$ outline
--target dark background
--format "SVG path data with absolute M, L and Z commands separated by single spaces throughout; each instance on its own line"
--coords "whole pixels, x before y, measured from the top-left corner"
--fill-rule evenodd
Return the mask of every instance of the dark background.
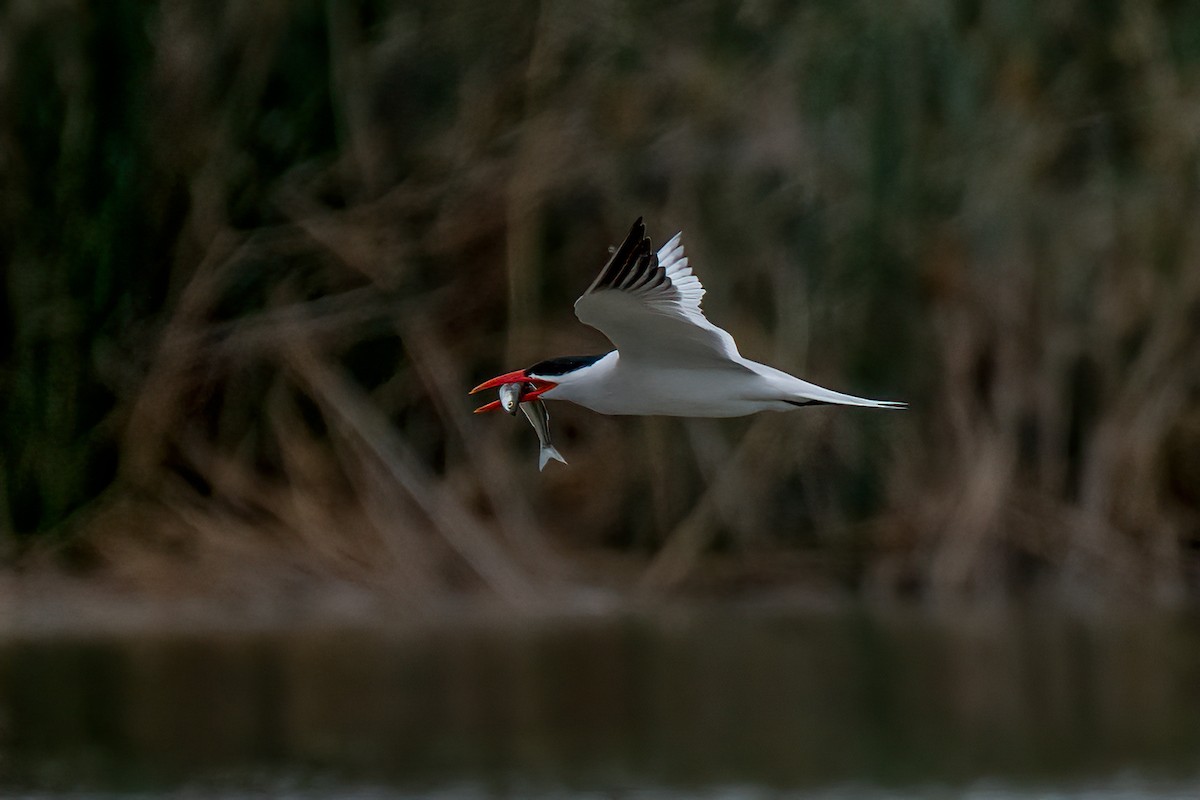
M 876 598 L 997 599 L 1036 593 L 1075 602 L 1127 597 L 1167 605 L 1196 599 L 1200 584 L 1200 2 L 511 2 L 176 2 L 5 3 L 0 14 L 0 548 L 11 567 L 65 569 L 159 586 L 170 576 L 284 575 L 285 583 L 330 575 L 383 585 L 415 599 L 469 590 L 535 604 L 560 589 L 593 585 L 732 592 L 787 587 Z M 743 353 L 840 391 L 909 402 L 906 413 L 827 408 L 727 421 L 611 418 L 552 404 L 554 434 L 570 465 L 536 472 L 536 439 L 521 419 L 473 416 L 465 390 L 484 379 L 550 356 L 603 351 L 608 343 L 573 318 L 571 305 L 639 214 L 657 244 L 681 229 L 712 320 L 736 336 Z

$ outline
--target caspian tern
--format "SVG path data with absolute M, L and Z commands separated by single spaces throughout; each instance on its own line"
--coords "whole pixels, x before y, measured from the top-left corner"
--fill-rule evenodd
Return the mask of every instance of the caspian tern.
M 603 414 L 697 417 L 735 417 L 767 410 L 784 411 L 810 405 L 831 404 L 877 408 L 905 408 L 905 403 L 868 399 L 830 390 L 741 356 L 731 335 L 707 320 L 700 306 L 705 290 L 689 266 L 679 232 L 655 254 L 640 216 L 593 283 L 574 305 L 578 320 L 601 331 L 617 348 L 607 354 L 553 358 L 494 378 L 472 389 L 471 394 L 515 382 L 525 385 L 518 400 L 566 400 Z M 500 408 L 500 400 L 475 409 L 478 414 Z

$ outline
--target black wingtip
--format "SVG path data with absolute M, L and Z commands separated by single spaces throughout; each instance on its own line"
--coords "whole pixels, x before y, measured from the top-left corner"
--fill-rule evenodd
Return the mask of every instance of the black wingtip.
M 638 264 L 639 260 L 646 261 L 653 260 L 653 252 L 649 239 L 645 234 L 643 218 L 639 216 L 623 241 L 611 254 L 610 259 L 597 278 L 589 288 L 589 292 L 599 287 L 612 286 L 616 285 L 621 277 L 627 276 Z

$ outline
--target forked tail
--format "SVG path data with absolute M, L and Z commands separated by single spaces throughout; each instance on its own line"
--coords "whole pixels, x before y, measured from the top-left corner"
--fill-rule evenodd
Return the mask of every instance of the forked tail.
M 798 407 L 833 404 L 837 405 L 887 409 L 904 409 L 908 407 L 906 403 L 898 401 L 883 401 L 869 399 L 823 389 L 820 397 L 811 396 L 807 393 L 796 398 L 790 398 L 782 400 L 787 404 Z
M 566 460 L 557 450 L 553 445 L 543 445 L 540 450 L 539 457 L 539 471 L 542 471 L 548 462 L 552 459 L 556 460 L 564 464 L 568 464 Z
M 802 406 L 828 404 L 887 409 L 903 409 L 908 407 L 905 402 L 876 400 L 865 398 L 831 390 L 763 365 L 755 364 L 753 368 L 765 376 L 778 389 L 783 391 L 786 396 L 780 399 L 792 406 Z

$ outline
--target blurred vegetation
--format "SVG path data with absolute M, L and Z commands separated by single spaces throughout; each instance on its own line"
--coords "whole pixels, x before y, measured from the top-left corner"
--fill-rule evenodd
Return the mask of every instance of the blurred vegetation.
M 185 562 L 215 551 L 243 563 L 255 542 L 338 573 L 374 579 L 416 597 L 481 585 L 514 602 L 536 602 L 551 589 L 613 579 L 655 591 L 712 578 L 727 585 L 829 585 L 875 597 L 986 598 L 1047 589 L 1073 599 L 1125 595 L 1166 603 L 1200 596 L 1200 10 L 1196 2 L 868 2 L 516 3 L 434 2 L 50 2 L 0 7 L 0 353 L 0 529 L 10 555 L 74 529 L 107 529 Z M 570 305 L 638 214 L 659 242 L 680 228 L 706 286 L 708 316 L 737 336 L 743 352 L 842 391 L 909 401 L 904 415 L 825 409 L 731 421 L 607 419 L 572 407 L 553 408 L 555 433 L 571 467 L 536 473 L 536 440 L 521 420 L 472 418 L 465 390 L 483 378 L 553 355 L 604 351 L 603 337 L 575 322 Z M 131 558 L 128 544 L 96 552 L 113 565 Z

